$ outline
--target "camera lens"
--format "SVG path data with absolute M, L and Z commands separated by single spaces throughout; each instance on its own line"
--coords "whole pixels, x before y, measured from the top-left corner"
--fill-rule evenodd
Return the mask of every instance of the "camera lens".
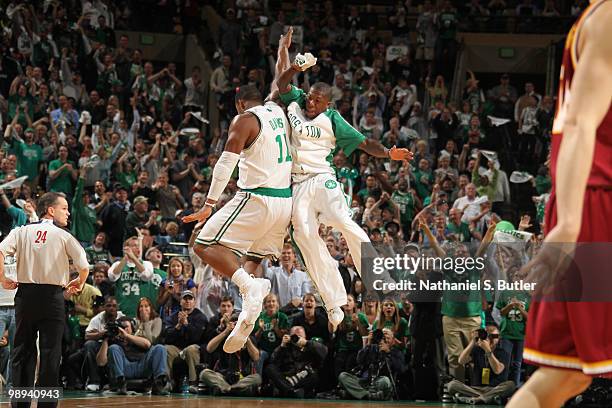
M 487 333 L 486 329 L 479 329 L 478 332 L 479 339 L 484 340 L 486 340 L 488 336 L 488 331 Z

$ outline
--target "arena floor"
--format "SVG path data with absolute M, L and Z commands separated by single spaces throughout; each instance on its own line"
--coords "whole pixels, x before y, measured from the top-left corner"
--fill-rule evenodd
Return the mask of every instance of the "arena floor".
M 439 407 L 450 408 L 466 407 L 466 405 L 416 402 L 399 402 L 341 401 L 319 400 L 312 399 L 306 400 L 264 398 L 264 399 L 221 397 L 173 395 L 166 397 L 138 395 L 119 396 L 113 395 L 102 395 L 73 392 L 65 394 L 59 406 L 63 408 L 116 408 L 123 407 L 130 408 L 135 407 L 162 408 L 208 408 L 212 407 L 217 408 L 285 408 L 289 406 L 293 408 L 313 408 L 317 407 L 328 408 L 344 408 L 366 406 L 378 406 L 386 408 Z M 0 398 L 0 407 L 9 407 L 10 405 L 7 398 Z M 484 408 L 493 408 L 493 406 L 479 405 Z

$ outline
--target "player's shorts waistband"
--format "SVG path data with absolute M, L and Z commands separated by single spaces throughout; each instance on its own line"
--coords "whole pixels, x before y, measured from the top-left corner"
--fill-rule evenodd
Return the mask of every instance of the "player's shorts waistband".
M 269 196 L 271 197 L 290 198 L 292 197 L 292 192 L 291 188 L 276 188 L 261 187 L 253 189 L 243 189 L 240 191 L 248 192 L 260 195 Z
M 323 176 L 335 178 L 334 174 L 330 173 L 307 173 L 303 174 L 299 173 L 292 173 L 292 183 L 297 184 L 312 180 L 319 176 Z

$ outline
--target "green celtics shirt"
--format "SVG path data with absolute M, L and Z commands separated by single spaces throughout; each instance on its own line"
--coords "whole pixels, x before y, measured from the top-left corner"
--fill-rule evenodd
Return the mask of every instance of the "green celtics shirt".
M 277 319 L 277 326 L 281 329 L 289 329 L 290 327 L 289 321 L 287 315 L 279 311 L 272 316 L 268 316 L 266 312 L 261 312 L 261 313 L 258 319 L 255 323 L 253 333 L 256 333 L 259 329 L 259 320 L 263 320 L 263 330 L 258 342 L 257 347 L 270 353 L 281 344 L 282 339 L 278 337 L 273 329 L 272 320 Z
M 525 336 L 526 322 L 518 307 L 513 306 L 506 316 L 502 315 L 500 335 L 503 338 L 514 340 L 523 340 Z M 530 297 L 527 292 L 509 290 L 500 292 L 500 297 L 496 304 L 496 306 L 500 311 L 510 303 L 512 302 L 512 298 L 514 298 L 523 304 L 525 310 L 527 313 L 529 309 Z
M 424 171 L 420 170 L 416 170 L 414 173 L 415 183 L 415 189 L 421 199 L 424 199 L 430 195 L 432 189 L 434 178 L 433 174 L 431 170 Z
M 136 317 L 137 306 L 140 298 L 151 294 L 150 281 L 153 277 L 153 267 L 150 261 L 142 261 L 145 269 L 141 274 L 133 263 L 126 263 L 118 279 L 114 273 L 114 269 L 119 265 L 120 261 L 116 261 L 111 267 L 108 274 L 110 280 L 115 282 L 115 293 L 118 303 L 119 309 L 126 315 L 130 317 Z
M 132 185 L 136 183 L 137 179 L 137 174 L 134 170 L 130 172 L 126 172 L 118 173 L 117 175 L 117 179 L 123 187 L 129 190 L 131 190 Z
M 393 191 L 391 198 L 399 207 L 400 213 L 400 220 L 402 225 L 410 224 L 414 218 L 415 208 L 415 201 L 412 192 L 407 192 L 403 193 L 399 191 Z
M 157 304 L 157 299 L 159 291 L 160 284 L 167 276 L 166 272 L 158 268 L 154 268 L 152 277 L 150 281 L 144 282 L 140 285 L 141 293 L 141 297 L 146 297 L 150 300 L 157 311 L 159 310 L 160 305 Z
M 73 192 L 72 184 L 72 180 L 71 171 L 66 168 L 64 168 L 57 177 L 52 180 L 49 176 L 49 192 Z M 50 162 L 48 167 L 49 171 L 58 169 L 64 165 L 64 164 L 59 158 Z M 67 163 L 71 164 L 73 169 L 77 168 L 73 162 L 68 160 Z
M 27 175 L 30 181 L 34 180 L 38 175 L 39 171 L 39 164 L 43 159 L 43 150 L 41 146 L 37 144 L 33 144 L 29 145 L 22 142 L 16 142 L 14 151 L 18 158 L 17 165 L 17 169 L 20 175 Z
M 470 242 L 471 236 L 468 223 L 462 222 L 457 226 L 454 222 L 448 223 L 446 228 L 448 234 L 455 234 L 459 238 L 458 241 L 461 242 Z
M 336 346 L 338 351 L 357 351 L 363 348 L 363 342 L 361 334 L 360 334 L 357 326 L 353 324 L 351 317 L 345 315 L 344 322 L 344 330 L 339 326 L 336 336 Z M 366 315 L 360 312 L 357 314 L 359 321 L 363 327 L 367 329 L 369 325 Z
M 71 232 L 80 242 L 90 242 L 95 238 L 97 215 L 95 210 L 83 204 L 84 184 L 85 180 L 79 176 L 72 203 L 71 216 L 73 222 L 71 224 Z
M 85 249 L 86 254 L 88 262 L 92 270 L 95 264 L 99 262 L 104 262 L 108 264 L 112 264 L 112 257 L 109 251 L 103 248 L 98 250 L 93 245 Z
M 333 156 L 339 147 L 348 157 L 367 138 L 354 128 L 334 109 L 328 109 L 312 119 L 308 118 L 305 114 L 306 95 L 304 91 L 292 86 L 290 91 L 280 95 L 280 99 L 287 107 L 287 114 L 292 131 L 290 140 L 293 165 L 292 172 L 294 181 L 300 181 L 312 174 L 335 174 L 332 163 Z
M 441 311 L 443 315 L 451 317 L 472 317 L 481 315 L 482 307 L 481 294 L 479 290 L 444 290 L 442 300 L 442 307 Z M 476 284 L 480 278 L 480 271 L 473 269 L 458 273 L 453 270 L 447 270 L 444 274 L 444 278 L 449 284 L 458 283 L 469 283 Z

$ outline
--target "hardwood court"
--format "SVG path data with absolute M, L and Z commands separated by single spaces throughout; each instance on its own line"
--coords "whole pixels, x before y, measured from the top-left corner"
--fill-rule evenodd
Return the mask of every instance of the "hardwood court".
M 134 408 L 138 407 L 157 408 L 289 408 L 343 408 L 366 407 L 403 408 L 430 407 L 435 408 L 455 408 L 466 407 L 464 405 L 402 401 L 379 402 L 375 401 L 350 401 L 316 400 L 312 399 L 306 400 L 264 398 L 266 399 L 198 396 L 192 396 L 174 395 L 166 397 L 141 395 L 135 396 L 118 396 L 112 395 L 104 396 L 82 393 L 68 393 L 64 397 L 58 407 L 65 408 Z M 6 398 L 0 398 L 0 408 L 11 406 Z M 479 406 L 485 408 L 492 406 Z

